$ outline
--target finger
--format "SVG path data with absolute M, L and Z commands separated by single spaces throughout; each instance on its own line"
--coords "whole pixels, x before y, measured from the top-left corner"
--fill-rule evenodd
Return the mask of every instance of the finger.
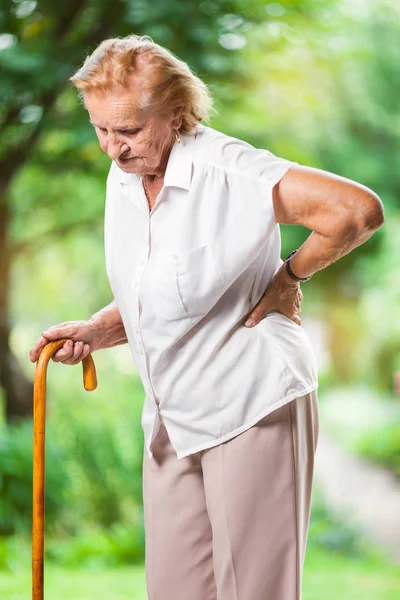
M 53 354 L 52 358 L 54 362 L 61 362 L 71 357 L 73 353 L 73 343 L 71 340 L 67 340 L 62 347 L 58 349 L 58 351 Z
M 83 361 L 90 352 L 90 345 L 86 344 L 82 341 L 83 342 L 78 342 L 75 344 L 75 348 L 79 343 L 78 349 L 79 347 L 81 352 L 77 353 L 74 352 L 74 358 L 69 359 L 71 360 L 63 361 L 65 363 L 63 364 L 74 365 L 78 364 Z
M 41 336 L 31 349 L 29 353 L 30 358 L 31 362 L 36 362 L 38 359 L 42 349 L 48 342 L 48 340 L 42 336 Z
M 77 329 L 76 325 L 71 324 L 67 324 L 61 323 L 62 324 L 52 326 L 46 330 L 42 332 L 42 336 L 49 340 L 53 340 L 60 339 L 64 337 L 71 339 L 77 334 Z
M 90 345 L 88 344 L 84 344 L 84 349 L 83 353 L 82 360 L 88 356 L 90 354 L 91 350 Z
M 69 364 L 78 364 L 78 363 L 83 361 L 90 353 L 90 345 L 88 344 L 84 344 L 83 347 L 82 351 L 78 358 L 74 362 Z
M 290 313 L 288 314 L 284 312 L 280 311 L 275 311 L 296 323 L 297 325 L 301 325 L 302 323 L 300 318 L 297 313 L 297 312 Z
M 64 364 L 73 365 L 78 364 L 82 359 L 82 353 L 84 344 L 83 341 L 79 341 L 75 342 L 72 356 L 64 361 L 63 362 Z
M 257 304 L 247 316 L 244 325 L 247 327 L 252 327 L 256 325 L 270 312 L 275 309 L 271 308 L 269 296 L 265 293 Z
M 74 346 L 73 347 L 73 342 L 71 340 L 67 340 L 64 344 L 58 351 L 53 354 L 52 359 L 55 362 L 59 362 L 64 361 L 70 358 L 73 354 Z

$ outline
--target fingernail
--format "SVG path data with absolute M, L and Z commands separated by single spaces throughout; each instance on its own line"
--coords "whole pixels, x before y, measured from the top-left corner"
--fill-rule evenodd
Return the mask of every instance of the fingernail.
M 255 323 L 253 319 L 249 319 L 243 324 L 247 327 L 251 327 L 255 325 Z

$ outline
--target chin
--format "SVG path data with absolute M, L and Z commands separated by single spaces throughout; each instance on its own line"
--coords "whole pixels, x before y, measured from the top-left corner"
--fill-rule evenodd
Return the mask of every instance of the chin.
M 123 171 L 127 173 L 135 173 L 138 171 L 131 166 L 127 165 L 122 165 L 118 163 L 117 163 L 119 168 Z

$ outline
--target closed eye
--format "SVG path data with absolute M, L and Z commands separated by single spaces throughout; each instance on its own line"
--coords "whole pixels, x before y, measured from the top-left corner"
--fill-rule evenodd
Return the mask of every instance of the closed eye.
M 138 128 L 134 129 L 120 129 L 116 130 L 117 133 L 122 134 L 129 135 L 133 135 L 137 133 L 141 130 L 141 128 Z M 108 133 L 106 128 L 103 128 L 95 125 L 96 128 L 102 132 L 106 134 Z
M 118 130 L 119 133 L 131 135 L 138 133 L 141 130 L 139 129 L 135 129 L 133 130 Z

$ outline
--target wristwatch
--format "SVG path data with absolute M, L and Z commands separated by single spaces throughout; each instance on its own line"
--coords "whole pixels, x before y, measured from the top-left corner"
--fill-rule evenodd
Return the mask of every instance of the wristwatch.
M 298 282 L 304 282 L 309 280 L 312 276 L 311 274 L 310 276 L 303 278 L 301 278 L 295 275 L 292 270 L 290 264 L 291 257 L 299 250 L 295 249 L 288 255 L 285 261 L 286 268 L 287 272 L 291 278 Z

